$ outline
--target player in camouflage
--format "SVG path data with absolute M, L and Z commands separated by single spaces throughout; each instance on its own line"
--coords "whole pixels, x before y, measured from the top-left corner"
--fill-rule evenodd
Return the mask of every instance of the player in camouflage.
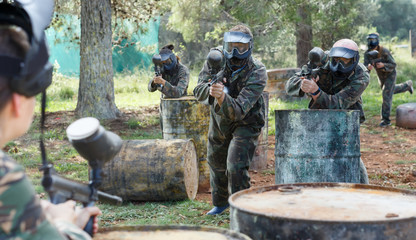
M 359 63 L 359 55 L 357 43 L 349 39 L 341 39 L 334 44 L 329 53 L 329 59 L 327 63 L 320 67 L 316 78 L 308 79 L 301 76 L 308 69 L 302 66 L 302 71 L 296 74 L 288 80 L 285 87 L 288 95 L 297 96 L 303 96 L 306 94 L 311 98 L 309 105 L 309 109 L 337 109 L 360 110 L 360 123 L 365 122 L 365 117 L 362 104 L 363 104 L 361 96 L 364 91 L 367 87 L 369 83 L 369 74 L 367 69 L 363 64 Z M 368 183 L 368 176 L 364 165 L 361 159 L 360 164 L 360 183 Z
M 393 94 L 402 93 L 408 91 L 412 94 L 413 92 L 413 84 L 411 80 L 409 80 L 404 83 L 396 85 L 396 63 L 389 50 L 379 45 L 379 33 L 372 33 L 367 36 L 368 48 L 364 55 L 364 64 L 370 71 L 375 68 L 379 81 L 380 85 L 382 89 L 382 94 L 383 100 L 381 112 L 381 121 L 380 126 L 385 127 L 391 125 L 390 115 L 393 96 Z M 371 50 L 377 50 L 378 54 L 377 61 L 372 62 L 368 54 Z
M 35 95 L 45 90 L 51 82 L 52 74 L 52 67 L 48 61 L 49 56 L 43 29 L 49 24 L 53 10 L 53 0 L 43 0 L 21 1 L 15 0 L 12 4 L 4 2 L 0 4 L 0 134 L 0 144 L 1 148 L 8 142 L 24 134 L 28 129 L 32 121 L 35 104 Z M 100 210 L 96 207 L 85 208 L 78 215 L 75 211 L 75 202 L 69 201 L 56 206 L 45 200 L 39 200 L 33 186 L 25 174 L 22 167 L 0 150 L 0 239 L 91 239 L 89 235 L 79 227 L 84 227 L 91 216 L 100 214 Z M 95 220 L 94 232 L 99 228 Z
M 198 77 L 198 83 L 194 90 L 196 99 L 210 106 L 210 123 L 208 137 L 207 157 L 210 169 L 210 181 L 212 192 L 213 209 L 206 214 L 210 215 L 221 214 L 228 206 L 228 198 L 230 194 L 250 187 L 250 179 L 248 171 L 250 162 L 252 160 L 260 132 L 265 122 L 265 104 L 262 94 L 267 82 L 266 68 L 262 63 L 251 56 L 253 45 L 253 36 L 249 28 L 243 25 L 237 25 L 224 34 L 224 46 L 215 48 L 226 57 L 222 69 L 224 78 L 210 86 L 212 77 L 210 73 L 210 67 L 206 61 Z
M 148 90 L 151 92 L 158 90 L 162 93 L 162 98 L 179 98 L 187 94 L 187 90 L 189 82 L 189 71 L 187 67 L 180 62 L 178 57 L 172 52 L 174 46 L 170 44 L 162 48 L 159 53 L 162 59 L 163 68 L 161 76 L 156 76 L 149 82 L 148 86 Z

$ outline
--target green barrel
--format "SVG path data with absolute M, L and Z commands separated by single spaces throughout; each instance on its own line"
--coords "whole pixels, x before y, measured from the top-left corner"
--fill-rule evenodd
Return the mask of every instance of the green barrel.
M 93 239 L 102 240 L 143 240 L 252 240 L 248 236 L 228 229 L 200 226 L 174 225 L 163 225 L 159 226 L 155 225 L 142 225 L 140 226 L 125 226 L 104 228 L 100 228 L 99 232 L 95 235 Z
M 199 184 L 198 191 L 203 192 L 208 191 L 210 186 L 209 179 L 209 167 L 207 161 L 207 147 L 210 111 L 210 107 L 200 103 L 193 96 L 186 96 L 179 98 L 169 98 L 161 99 L 161 118 L 163 129 L 163 138 L 167 140 L 174 139 L 193 139 L 196 147 L 199 171 Z
M 359 183 L 359 169 L 360 155 L 359 111 L 335 110 L 275 110 L 276 139 L 275 150 L 275 184 L 287 183 L 310 182 L 344 182 Z
M 297 183 L 295 184 L 284 184 L 247 189 L 233 194 L 229 197 L 230 209 L 230 228 L 257 240 L 341 240 L 416 240 L 416 195 L 415 191 L 361 184 L 343 183 Z

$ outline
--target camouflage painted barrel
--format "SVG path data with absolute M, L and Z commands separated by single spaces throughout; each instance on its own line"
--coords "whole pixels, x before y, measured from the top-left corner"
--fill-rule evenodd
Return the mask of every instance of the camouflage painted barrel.
M 300 71 L 300 69 L 298 68 L 282 68 L 280 69 L 275 69 L 267 70 L 268 79 L 267 84 L 264 91 L 268 92 L 270 93 L 270 97 L 284 99 L 292 99 L 293 97 L 288 96 L 285 90 L 285 85 L 287 80 L 295 74 L 295 73 Z
M 359 183 L 360 142 L 359 129 L 359 111 L 335 110 L 275 110 L 276 135 L 275 152 L 275 184 L 287 183 L 308 182 L 348 182 Z
M 407 104 L 402 104 L 397 107 L 396 110 L 396 126 L 412 129 L 416 128 L 416 103 L 405 103 Z
M 210 107 L 200 103 L 192 96 L 184 96 L 184 97 L 173 99 L 161 99 L 161 110 L 163 130 L 163 138 L 168 140 L 171 139 L 194 139 L 197 151 L 199 170 L 199 191 L 203 192 L 208 190 L 210 186 L 209 179 L 209 167 L 207 161 L 207 147 L 210 111 Z
M 269 93 L 267 92 L 263 92 L 262 95 L 264 99 L 266 108 L 264 109 L 266 110 L 265 115 L 266 116 L 265 120 L 265 124 L 263 128 L 261 129 L 261 133 L 258 140 L 258 146 L 256 147 L 254 155 L 252 160 L 250 163 L 250 169 L 253 170 L 262 170 L 267 168 L 267 163 L 268 141 L 268 116 L 269 110 L 268 112 L 269 102 Z
M 249 189 L 238 192 L 232 195 L 229 200 L 230 206 L 230 229 L 243 233 L 256 240 L 290 239 L 335 240 L 350 240 L 354 239 L 377 240 L 416 240 L 416 193 L 413 191 L 369 185 L 346 183 L 298 183 L 277 185 Z
M 158 140 L 134 140 L 124 141 L 121 149 L 118 155 L 104 166 L 103 171 L 104 176 L 100 189 L 104 192 L 119 196 L 128 201 L 161 201 L 189 199 L 193 200 L 196 196 L 198 188 L 198 167 L 196 149 L 193 141 L 184 139 L 168 140 L 156 139 Z
M 220 228 L 182 225 L 181 226 L 167 225 L 162 226 L 152 225 L 142 226 L 128 226 L 105 228 L 101 228 L 99 232 L 95 235 L 93 239 L 102 240 L 115 240 L 113 239 L 122 240 L 252 240 L 248 236 L 234 231 Z

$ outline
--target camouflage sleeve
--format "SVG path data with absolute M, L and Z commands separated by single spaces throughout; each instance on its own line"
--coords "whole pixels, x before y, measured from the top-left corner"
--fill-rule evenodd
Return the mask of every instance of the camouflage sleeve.
M 60 232 L 64 233 L 68 238 L 68 239 L 75 240 L 90 240 L 91 238 L 89 234 L 81 229 L 77 226 L 71 223 L 63 221 L 56 221 L 54 225 L 58 228 Z
M 240 92 L 236 99 L 227 94 L 225 94 L 224 100 L 221 106 L 219 108 L 215 99 L 215 110 L 217 114 L 221 115 L 225 118 L 235 122 L 243 120 L 246 115 L 252 108 L 256 103 L 260 97 L 266 85 L 268 79 L 265 66 L 261 64 L 257 69 L 253 71 L 248 79 L 246 84 Z
M 149 92 L 153 92 L 157 90 L 157 88 L 156 84 L 153 83 L 153 79 L 152 78 L 149 82 L 148 86 L 148 90 Z
M 175 86 L 168 82 L 167 81 L 162 89 L 162 93 L 166 95 L 166 97 L 173 98 L 177 98 L 181 97 L 185 95 L 188 87 L 189 81 L 189 71 L 187 67 L 183 65 L 180 65 L 178 75 L 178 84 Z
M 369 53 L 368 49 L 364 54 L 364 63 L 363 63 L 366 68 L 370 63 L 370 62 L 368 55 L 368 51 Z
M 387 72 L 392 72 L 394 71 L 396 67 L 396 63 L 393 57 L 390 52 L 387 49 L 383 49 L 383 55 L 384 71 Z
M 311 100 L 308 108 L 315 109 L 348 109 L 358 101 L 360 101 L 362 94 L 368 85 L 369 83 L 369 74 L 365 67 L 360 62 L 356 68 L 354 75 L 350 79 L 350 83 L 347 85 L 340 91 L 333 95 L 328 94 L 322 91 L 319 97 L 315 101 Z
M 302 65 L 301 71 L 296 73 L 287 81 L 285 85 L 285 89 L 288 95 L 292 96 L 296 96 L 303 97 L 305 93 L 301 90 L 301 83 L 302 81 L 301 76 L 306 70 L 307 72 L 307 67 L 305 64 L 303 67 Z
M 56 227 L 47 220 L 39 200 L 31 183 L 24 173 L 23 168 L 10 158 L 0 151 L 0 223 L 0 239 L 66 239 L 57 229 Z
M 197 86 L 194 88 L 193 93 L 196 99 L 206 105 L 209 105 L 213 103 L 213 97 L 209 95 L 209 88 L 208 84 L 211 77 L 209 73 L 209 68 L 207 62 L 205 62 L 203 67 L 199 74 Z

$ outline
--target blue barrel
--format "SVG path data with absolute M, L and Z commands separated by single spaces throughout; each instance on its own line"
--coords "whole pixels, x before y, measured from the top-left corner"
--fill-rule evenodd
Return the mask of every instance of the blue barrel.
M 309 182 L 342 182 L 359 183 L 360 142 L 359 129 L 359 111 L 354 110 L 350 111 L 346 110 L 275 110 L 276 135 L 275 154 L 275 184 Z

